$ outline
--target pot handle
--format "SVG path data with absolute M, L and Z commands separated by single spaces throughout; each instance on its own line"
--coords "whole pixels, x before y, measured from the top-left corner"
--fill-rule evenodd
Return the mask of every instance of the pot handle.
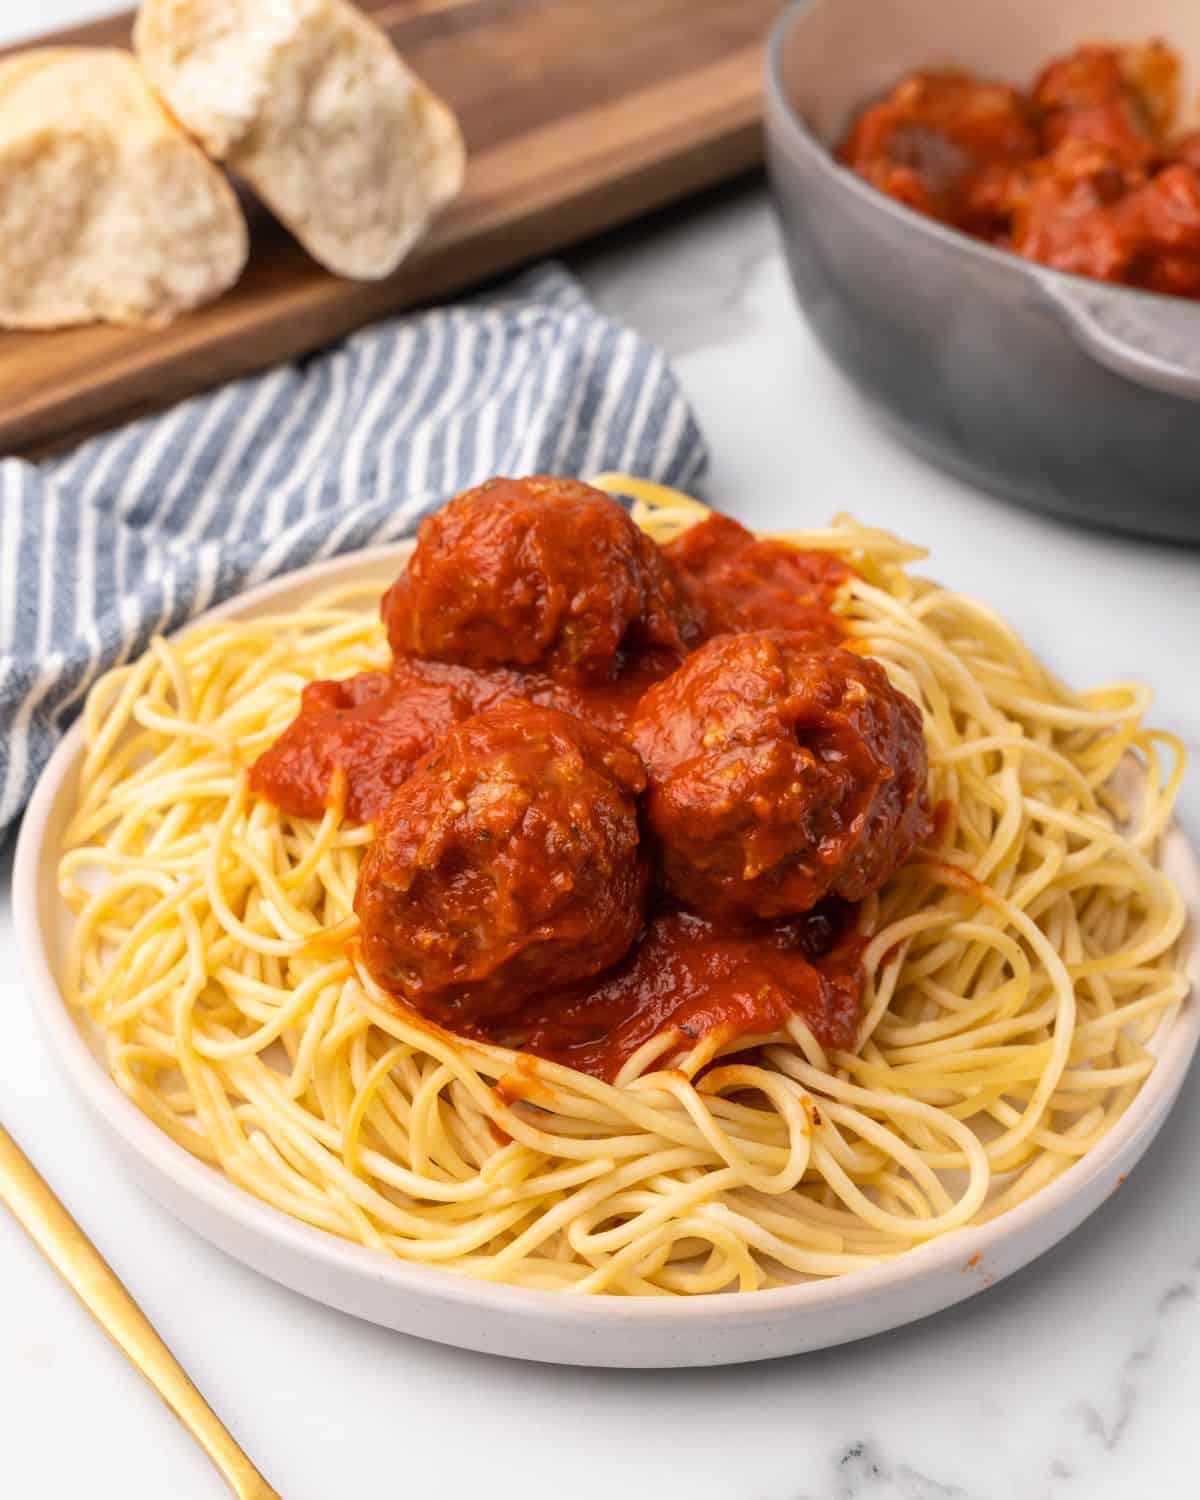
M 1105 367 L 1142 386 L 1200 402 L 1200 304 L 1180 297 L 1114 291 L 1096 283 L 1057 276 L 1037 278 L 1043 298 L 1078 346 Z

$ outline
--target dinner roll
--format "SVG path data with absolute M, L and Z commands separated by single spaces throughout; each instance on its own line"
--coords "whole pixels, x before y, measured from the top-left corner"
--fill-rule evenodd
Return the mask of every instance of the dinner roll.
M 170 108 L 212 156 L 224 160 L 247 180 L 318 261 L 344 276 L 373 280 L 392 271 L 424 231 L 436 210 L 455 196 L 463 179 L 465 152 L 453 113 L 409 71 L 381 30 L 345 0 L 144 0 L 135 27 L 134 44 L 148 75 Z
M 133 57 L 119 50 L 54 48 L 29 51 L 0 63 L 0 325 L 12 328 L 45 328 L 99 320 L 126 323 L 159 323 L 218 296 L 237 280 L 247 256 L 247 229 L 240 207 L 226 179 L 170 117 L 150 89 Z

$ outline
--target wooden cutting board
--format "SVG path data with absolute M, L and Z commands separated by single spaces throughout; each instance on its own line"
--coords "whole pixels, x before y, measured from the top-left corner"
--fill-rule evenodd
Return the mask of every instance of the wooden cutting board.
M 0 333 L 0 454 L 38 455 L 236 376 L 312 350 L 385 313 L 449 295 L 746 170 L 761 159 L 760 82 L 763 40 L 781 0 L 361 0 L 419 74 L 456 108 L 467 139 L 470 163 L 463 193 L 404 267 L 383 282 L 356 283 L 326 274 L 258 207 L 251 210 L 253 250 L 241 282 L 219 301 L 158 331 L 97 326 L 47 333 Z M 127 14 L 47 38 L 54 43 L 127 45 L 133 16 Z

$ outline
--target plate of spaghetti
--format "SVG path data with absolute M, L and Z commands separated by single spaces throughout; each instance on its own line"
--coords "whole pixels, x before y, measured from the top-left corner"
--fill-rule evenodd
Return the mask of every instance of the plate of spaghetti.
M 384 1325 L 469 1348 L 558 1362 L 622 1366 L 710 1365 L 820 1349 L 946 1308 L 1026 1264 L 1095 1211 L 1142 1155 L 1176 1098 L 1198 1040 L 1189 916 L 1200 882 L 1171 810 L 1184 765 L 1178 741 L 1147 724 L 1148 690 L 1131 682 L 1078 693 L 1059 682 L 988 606 L 914 573 L 923 551 L 846 516 L 821 529 L 762 538 L 689 498 L 627 476 L 489 480 L 424 520 L 416 541 L 327 561 L 242 595 L 102 679 L 44 774 L 21 830 L 15 880 L 16 916 L 39 1015 L 59 1061 L 150 1192 L 229 1253 L 301 1292 Z

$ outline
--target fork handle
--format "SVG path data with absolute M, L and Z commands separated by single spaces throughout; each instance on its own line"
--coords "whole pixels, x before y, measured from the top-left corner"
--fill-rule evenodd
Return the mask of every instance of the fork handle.
M 213 1411 L 117 1277 L 6 1130 L 0 1124 L 0 1196 L 42 1252 L 124 1354 L 154 1388 L 206 1452 L 239 1500 L 280 1500 Z

